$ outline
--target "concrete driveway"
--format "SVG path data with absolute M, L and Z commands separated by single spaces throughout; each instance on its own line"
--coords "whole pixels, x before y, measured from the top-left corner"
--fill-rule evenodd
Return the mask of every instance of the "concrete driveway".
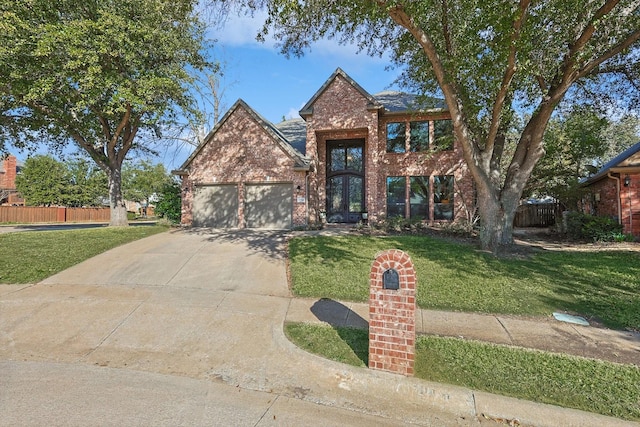
M 271 232 L 217 232 L 203 231 L 162 233 L 112 250 L 31 286 L 2 285 L 0 293 L 0 425 L 212 425 L 224 425 L 313 425 L 317 413 L 317 425 L 397 424 L 401 420 L 427 425 L 467 425 L 475 415 L 469 412 L 470 392 L 458 395 L 440 387 L 437 392 L 423 382 L 334 363 L 309 354 L 293 346 L 283 334 L 283 323 L 291 301 L 287 284 L 284 251 L 284 235 Z M 406 402 L 401 411 L 393 398 L 400 391 Z M 239 418 L 225 418 L 230 405 Z M 286 409 L 274 409 L 276 401 Z M 432 402 L 428 415 L 423 409 Z M 268 421 L 264 415 L 275 410 Z
M 286 317 L 309 316 L 313 301 L 292 300 L 287 286 L 284 233 L 261 231 L 216 232 L 208 230 L 166 232 L 116 248 L 34 285 L 0 285 L 0 426 L 111 425 L 117 426 L 140 425 L 166 426 L 185 425 L 290 426 L 397 425 L 411 424 L 437 426 L 497 425 L 480 414 L 517 414 L 521 420 L 544 420 L 533 425 L 627 425 L 616 420 L 576 411 L 532 403 L 332 362 L 302 351 L 289 342 L 282 331 Z M 349 310 L 337 302 L 331 306 Z

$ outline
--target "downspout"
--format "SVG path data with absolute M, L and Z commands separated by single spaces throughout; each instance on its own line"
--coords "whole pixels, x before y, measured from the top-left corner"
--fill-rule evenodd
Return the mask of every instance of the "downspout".
M 620 178 L 611 175 L 611 172 L 607 172 L 607 177 L 616 181 L 616 189 L 617 201 L 618 223 L 622 225 L 622 207 L 620 189 Z
M 305 174 L 305 221 L 307 226 L 309 226 L 309 171 L 306 171 Z

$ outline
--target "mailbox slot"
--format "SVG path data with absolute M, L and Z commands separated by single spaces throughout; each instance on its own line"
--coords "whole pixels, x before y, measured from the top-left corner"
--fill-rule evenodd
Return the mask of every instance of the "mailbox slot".
M 399 290 L 399 276 L 398 272 L 394 269 L 389 269 L 384 272 L 382 277 L 383 285 L 383 289 L 395 290 Z

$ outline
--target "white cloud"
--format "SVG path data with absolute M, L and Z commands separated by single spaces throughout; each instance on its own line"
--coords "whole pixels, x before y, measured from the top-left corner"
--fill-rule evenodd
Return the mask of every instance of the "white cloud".
M 285 119 L 293 119 L 300 118 L 299 112 L 301 107 L 299 108 L 297 108 L 291 107 L 287 113 L 285 115 Z
M 228 46 L 254 46 L 269 49 L 273 49 L 275 44 L 274 40 L 268 36 L 266 41 L 263 43 L 257 41 L 256 37 L 261 30 L 267 16 L 265 12 L 261 10 L 255 12 L 254 16 L 230 13 L 223 22 L 211 25 L 210 33 L 211 37 L 215 39 L 221 44 Z
M 265 11 L 261 10 L 255 12 L 254 16 L 229 14 L 224 22 L 211 29 L 211 37 L 217 40 L 219 44 L 230 47 L 238 46 L 247 47 L 256 47 L 269 50 L 276 50 L 276 40 L 268 33 L 264 42 L 258 42 L 256 38 L 268 16 Z M 359 63 L 363 62 L 388 63 L 389 57 L 370 57 L 364 52 L 358 53 L 358 47 L 353 44 L 340 44 L 336 39 L 322 39 L 312 44 L 307 54 L 329 57 L 334 59 L 354 61 Z

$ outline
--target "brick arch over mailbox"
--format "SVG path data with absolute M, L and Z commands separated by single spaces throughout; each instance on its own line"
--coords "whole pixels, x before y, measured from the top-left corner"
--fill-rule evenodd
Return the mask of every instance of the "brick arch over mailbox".
M 406 375 L 413 375 L 414 371 L 415 349 L 415 336 L 416 278 L 415 269 L 409 255 L 400 250 L 394 249 L 378 253 L 371 267 L 370 273 L 369 326 L 369 368 L 388 371 Z M 389 270 L 395 270 L 398 275 L 399 288 L 395 289 L 385 289 L 383 281 L 384 273 Z
M 387 250 L 377 254 L 371 268 L 370 276 L 371 284 L 371 293 L 375 289 L 383 289 L 382 278 L 384 272 L 389 269 L 395 269 L 399 275 L 400 283 L 405 283 L 407 290 L 415 290 L 416 286 L 416 276 L 413 264 L 409 255 L 401 250 Z

